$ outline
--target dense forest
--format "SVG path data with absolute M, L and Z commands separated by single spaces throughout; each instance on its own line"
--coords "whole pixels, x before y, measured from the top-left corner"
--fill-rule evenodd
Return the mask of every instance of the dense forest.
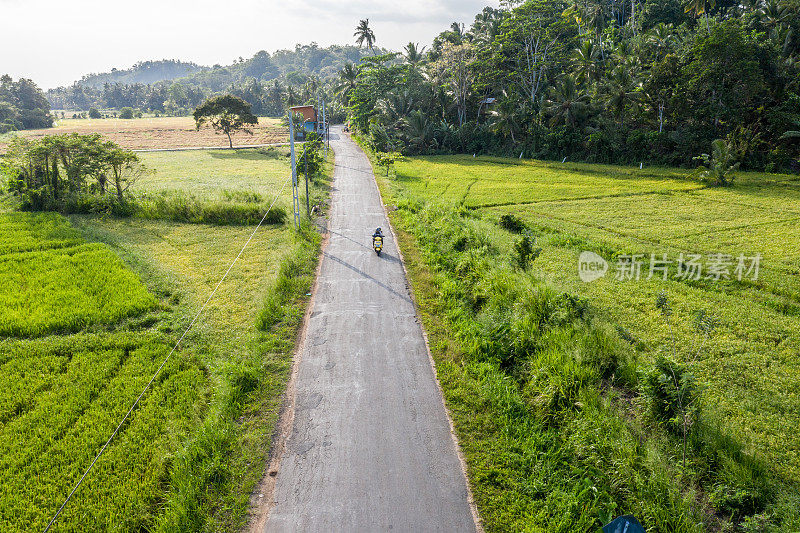
M 176 115 L 188 115 L 209 96 L 216 93 L 227 92 L 243 98 L 251 104 L 255 114 L 277 116 L 285 113 L 286 106 L 313 100 L 327 80 L 329 86 L 346 64 L 358 63 L 364 56 L 385 51 L 376 48 L 373 52 L 353 45 L 320 47 L 315 42 L 308 45 L 297 45 L 294 50 L 280 50 L 272 54 L 262 50 L 249 59 L 240 58 L 227 66 L 215 65 L 211 68 L 173 61 L 143 62 L 128 70 L 88 76 L 70 86 L 48 90 L 47 96 L 54 109 L 79 110 L 86 111 L 93 107 L 103 109 L 129 107 L 146 111 Z M 197 67 L 195 71 L 181 77 L 172 76 L 177 70 L 188 66 Z M 146 76 L 163 78 L 155 83 L 145 82 Z
M 349 119 L 380 151 L 488 153 L 540 158 L 692 166 L 699 155 L 720 149 L 744 169 L 800 170 L 800 0 L 663 0 L 582 0 L 578 2 L 530 0 L 526 2 L 504 2 L 502 9 L 484 8 L 469 27 L 455 23 L 426 46 L 410 42 L 400 54 L 372 47 L 375 37 L 367 25 L 356 32 L 372 34 L 365 48 L 363 34 L 355 45 L 321 48 L 314 43 L 270 54 L 264 51 L 230 65 L 202 68 L 184 77 L 149 84 L 114 82 L 91 85 L 106 75 L 89 76 L 69 87 L 54 89 L 46 94 L 54 109 L 127 108 L 174 115 L 188 114 L 211 94 L 227 92 L 247 100 L 256 115 L 282 116 L 287 106 L 326 99 L 333 120 Z M 179 62 L 147 62 L 108 80 L 138 79 L 137 69 L 151 72 L 162 64 L 165 78 Z
M 339 96 L 348 106 L 353 126 L 367 135 L 380 151 L 490 153 L 560 160 L 564 158 L 603 162 L 695 165 L 694 158 L 711 150 L 713 140 L 724 140 L 724 151 L 747 169 L 798 169 L 800 114 L 800 0 L 747 0 L 741 3 L 728 0 L 582 0 L 577 2 L 532 0 L 506 9 L 485 8 L 468 28 L 455 23 L 425 48 L 410 42 L 404 54 L 370 57 L 340 73 Z
M 9 75 L 3 75 L 0 79 L 0 134 L 17 130 L 35 128 L 43 128 L 52 126 L 52 120 L 49 103 L 42 91 L 32 80 L 23 78 L 15 82 Z

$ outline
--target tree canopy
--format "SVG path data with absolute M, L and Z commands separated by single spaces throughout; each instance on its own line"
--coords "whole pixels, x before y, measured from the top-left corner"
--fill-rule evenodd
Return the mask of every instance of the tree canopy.
M 406 153 L 464 152 L 615 163 L 647 162 L 673 166 L 697 166 L 697 157 L 723 141 L 733 161 L 745 169 L 800 170 L 800 148 L 796 135 L 800 107 L 800 0 L 761 0 L 739 3 L 728 0 L 635 0 L 631 1 L 587 0 L 581 2 L 530 0 L 523 2 L 504 2 L 501 9 L 485 8 L 469 27 L 456 23 L 444 28 L 429 46 L 410 42 L 403 55 L 389 54 L 363 59 L 359 64 L 342 70 L 338 98 L 348 110 L 352 124 L 369 138 L 378 151 L 400 148 Z
M 9 75 L 2 75 L 0 79 L 0 133 L 17 130 L 52 127 L 53 119 L 50 113 L 50 104 L 39 87 L 30 79 L 21 78 L 15 82 Z
M 193 115 L 198 129 L 206 123 L 210 124 L 216 132 L 226 134 L 229 140 L 230 149 L 232 147 L 232 134 L 238 131 L 251 132 L 246 126 L 258 124 L 258 118 L 252 114 L 250 104 L 236 96 L 226 94 L 210 98 L 196 108 Z

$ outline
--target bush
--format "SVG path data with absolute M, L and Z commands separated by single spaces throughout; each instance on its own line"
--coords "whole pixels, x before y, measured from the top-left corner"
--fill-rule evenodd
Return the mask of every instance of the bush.
M 298 169 L 305 173 L 307 168 L 307 177 L 313 178 L 320 174 L 323 170 L 324 162 L 324 157 L 322 153 L 323 141 L 319 134 L 311 132 L 307 134 L 305 143 L 303 144 L 303 148 L 297 160 Z
M 88 111 L 89 118 L 94 119 L 98 119 L 102 118 L 102 116 L 100 112 L 95 108 L 90 108 L 89 113 Z
M 694 159 L 703 162 L 699 167 L 701 179 L 720 186 L 727 186 L 731 184 L 735 176 L 735 172 L 739 167 L 741 163 L 735 162 L 735 155 L 730 144 L 722 139 L 718 139 L 712 142 L 712 154 L 704 153 Z
M 380 167 L 386 168 L 386 175 L 388 178 L 391 169 L 396 161 L 401 158 L 401 153 L 393 151 L 391 152 L 376 152 L 376 158 Z
M 121 119 L 133 119 L 134 117 L 134 112 L 132 108 L 130 107 L 124 107 L 120 110 L 119 117 Z
M 512 258 L 512 265 L 519 270 L 527 270 L 530 265 L 540 254 L 542 250 L 541 248 L 534 248 L 535 239 L 527 235 L 525 235 L 515 243 L 514 246 Z
M 695 404 L 697 389 L 694 376 L 687 371 L 685 367 L 661 355 L 652 367 L 646 372 L 642 381 L 643 392 L 648 404 L 650 413 L 654 420 L 665 424 L 668 429 L 676 434 L 681 433 L 684 425 L 684 419 L 688 417 L 687 424 L 695 420 L 696 413 Z
M 526 227 L 526 226 L 523 220 L 515 215 L 510 213 L 506 213 L 500 216 L 499 225 L 503 228 L 513 233 L 521 233 Z

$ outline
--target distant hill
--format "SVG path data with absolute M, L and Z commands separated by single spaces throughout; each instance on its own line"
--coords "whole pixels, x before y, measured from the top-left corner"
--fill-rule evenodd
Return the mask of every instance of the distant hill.
M 201 66 L 175 60 L 143 61 L 126 70 L 114 70 L 108 73 L 87 75 L 71 85 L 48 90 L 45 94 L 53 109 L 86 111 L 93 107 L 100 109 L 119 109 L 126 107 L 178 115 L 189 113 L 209 95 L 222 92 L 230 92 L 250 102 L 255 113 L 280 113 L 285 103 L 306 101 L 322 86 L 330 86 L 341 69 L 348 63 L 358 64 L 363 57 L 388 52 L 380 47 L 373 51 L 351 45 L 334 45 L 323 48 L 314 42 L 306 45 L 297 44 L 293 50 L 278 50 L 272 54 L 261 50 L 248 59 L 241 58 L 228 65 Z M 273 94 L 267 97 L 268 86 Z
M 151 85 L 158 82 L 172 80 L 196 73 L 208 68 L 193 63 L 176 60 L 160 60 L 158 61 L 144 61 L 137 63 L 131 68 L 122 70 L 114 69 L 110 72 L 98 74 L 89 74 L 82 77 L 77 83 L 85 87 L 101 87 L 106 83 L 134 84 L 138 83 Z
M 370 50 L 350 45 L 334 45 L 322 48 L 315 43 L 305 45 L 297 44 L 293 50 L 279 50 L 272 54 L 262 50 L 249 59 L 239 61 L 227 66 L 216 65 L 212 68 L 193 73 L 178 81 L 216 92 L 226 90 L 231 86 L 253 79 L 264 82 L 284 77 L 290 85 L 308 76 L 314 76 L 324 80 L 334 77 L 345 64 L 358 62 L 364 57 L 372 54 Z M 374 53 L 385 53 L 384 49 L 376 48 Z

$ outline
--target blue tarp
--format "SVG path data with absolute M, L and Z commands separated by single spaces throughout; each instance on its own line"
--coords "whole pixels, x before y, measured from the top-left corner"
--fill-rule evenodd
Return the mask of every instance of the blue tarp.
M 617 518 L 602 528 L 603 533 L 646 533 L 646 531 L 636 518 L 631 515 L 625 515 Z

